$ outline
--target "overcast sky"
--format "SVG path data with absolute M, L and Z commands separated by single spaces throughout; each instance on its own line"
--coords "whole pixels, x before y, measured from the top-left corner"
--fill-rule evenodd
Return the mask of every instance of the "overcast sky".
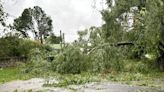
M 101 10 L 101 1 L 103 0 L 96 0 L 96 9 L 95 9 L 92 7 L 94 3 L 93 4 L 93 0 L 3 0 L 5 1 L 4 6 L 5 11 L 11 15 L 13 15 L 13 17 L 12 18 L 20 16 L 23 10 L 26 8 L 32 7 L 36 5 L 41 7 L 52 19 L 53 21 L 54 30 L 55 34 L 59 34 L 59 31 L 62 30 L 65 34 L 66 38 L 65 36 L 67 42 L 70 42 L 76 39 L 77 39 L 77 31 L 80 30 L 87 28 L 88 28 L 91 26 L 100 26 L 102 22 L 101 17 L 101 15 L 98 10 Z

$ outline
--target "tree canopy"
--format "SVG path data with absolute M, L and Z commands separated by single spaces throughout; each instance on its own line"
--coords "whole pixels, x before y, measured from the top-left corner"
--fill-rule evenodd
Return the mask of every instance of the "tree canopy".
M 5 21 L 4 20 L 6 16 L 4 10 L 3 11 L 3 6 L 1 2 L 1 0 L 0 1 L 0 22 L 4 27 L 5 25 Z
M 103 21 L 104 19 L 105 23 L 102 27 L 103 28 L 103 32 L 106 42 L 112 43 L 111 42 L 130 41 L 134 42 L 138 45 L 139 45 L 144 48 L 145 52 L 145 53 L 149 53 L 153 52 L 154 53 L 158 52 L 158 45 L 159 41 L 162 41 L 163 37 L 162 35 L 163 31 L 163 27 L 164 1 L 162 0 L 107 0 L 108 9 L 102 11 Z M 127 25 L 131 25 L 133 26 L 128 26 L 124 24 L 127 23 L 131 20 L 133 20 Z M 129 18 L 130 14 L 132 16 L 131 19 Z M 114 6 L 113 4 L 114 1 Z
M 34 8 L 30 9 L 32 8 L 29 8 L 25 9 L 20 17 L 14 20 L 14 27 L 17 31 L 21 32 L 21 34 L 25 37 L 29 37 L 28 31 L 32 32 L 34 36 L 35 40 L 40 40 L 41 43 L 43 43 L 43 39 L 44 39 L 52 33 L 52 27 L 53 29 L 52 23 L 52 19 L 48 16 L 46 14 L 39 6 L 34 6 Z

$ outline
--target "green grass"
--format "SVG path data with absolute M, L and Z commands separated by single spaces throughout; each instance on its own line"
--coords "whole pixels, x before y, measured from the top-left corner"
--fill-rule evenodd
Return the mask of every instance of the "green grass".
M 45 73 L 43 72 L 42 76 L 33 75 L 29 73 L 21 73 L 21 68 L 1 68 L 0 71 L 0 83 L 2 83 L 14 80 L 22 80 L 29 79 L 33 77 L 40 77 L 44 78 L 53 77 L 59 81 L 59 83 L 50 84 L 46 83 L 45 84 L 44 86 L 57 87 L 65 87 L 69 85 L 78 85 L 93 82 L 111 81 L 124 83 L 130 85 L 144 86 L 155 87 L 161 88 L 164 84 L 164 72 L 154 72 L 146 74 L 140 73 L 132 73 L 128 72 L 112 73 L 105 74 L 95 73 L 90 73 L 72 74 L 60 74 L 53 72 Z
M 19 68 L 1 68 L 0 71 L 0 83 L 8 82 L 9 81 L 19 79 L 19 76 L 18 75 L 20 71 Z
M 0 68 L 0 84 L 3 83 L 8 82 L 14 80 L 24 80 L 32 78 L 32 76 L 28 74 L 25 74 L 21 73 L 21 68 Z

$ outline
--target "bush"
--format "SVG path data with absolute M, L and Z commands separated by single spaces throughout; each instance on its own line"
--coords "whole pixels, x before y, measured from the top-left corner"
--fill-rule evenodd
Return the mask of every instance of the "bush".
M 0 49 L 1 47 L 0 52 L 0 57 L 5 57 L 18 55 L 18 51 L 16 50 L 19 43 L 19 39 L 18 39 L 14 37 L 7 37 L 5 38 L 1 38 L 0 41 Z
M 50 62 L 47 62 L 46 57 L 46 52 L 43 50 L 41 50 L 37 48 L 35 49 L 33 49 L 30 51 L 29 58 L 30 56 L 29 61 L 26 65 L 24 71 L 26 73 L 31 73 L 32 75 L 36 75 L 36 73 L 38 77 L 39 76 L 45 73 L 51 69 L 50 66 L 51 65 Z
M 87 61 L 87 56 L 83 54 L 80 50 L 80 48 L 76 47 L 74 47 L 70 46 L 66 48 L 63 50 L 65 51 L 56 56 L 56 59 L 54 60 L 52 65 L 53 69 L 54 70 L 58 72 L 59 73 L 70 73 L 77 74 L 87 70 L 88 66 L 87 62 L 88 60 Z
M 20 38 L 14 37 L 7 37 L 3 38 L 0 38 L 0 49 L 1 47 L 0 52 L 0 57 L 28 57 L 28 53 L 29 54 L 31 49 L 35 48 L 39 48 L 42 46 L 38 43 L 30 40 L 25 40 Z
M 85 53 L 81 51 L 79 47 L 74 46 L 70 46 L 66 48 L 65 47 L 64 52 L 63 52 L 55 56 L 55 60 L 52 63 L 52 68 L 53 70 L 58 72 L 59 73 L 71 73 L 75 74 L 83 72 L 107 72 L 116 71 L 120 71 L 124 70 L 124 68 L 125 64 L 123 60 L 124 60 L 122 54 L 119 53 L 121 49 L 119 49 L 115 47 L 111 47 L 109 46 L 98 49 L 96 49 L 91 53 Z
M 29 54 L 30 60 L 30 61 L 26 67 L 27 67 L 26 71 L 29 72 L 40 74 L 45 73 L 48 71 L 53 72 L 51 71 L 57 72 L 63 74 L 78 74 L 84 72 L 100 72 L 104 73 L 117 72 L 140 72 L 145 73 L 149 72 L 149 71 L 152 66 L 151 65 L 152 62 L 145 59 L 145 60 L 140 61 L 132 59 L 127 58 L 126 53 L 127 52 L 122 49 L 124 48 L 111 46 L 106 46 L 96 49 L 93 51 L 89 53 L 86 53 L 80 50 L 80 47 L 73 45 L 74 46 L 69 46 L 63 49 L 59 52 L 57 52 L 47 45 L 43 45 L 41 49 L 37 48 L 38 49 L 32 49 Z M 48 62 L 47 57 L 50 56 L 54 57 L 54 59 L 52 62 Z
M 96 50 L 92 53 L 90 54 L 92 65 L 92 70 L 95 72 L 108 72 L 115 71 L 119 71 L 123 70 L 124 66 L 123 57 L 121 53 L 120 52 L 120 48 L 113 47 L 109 46 L 107 46 Z
M 39 43 L 34 41 L 28 40 L 22 40 L 19 45 L 18 51 L 19 49 L 20 53 L 19 51 L 20 55 L 24 55 L 24 56 L 28 57 L 28 55 L 29 55 L 31 50 L 36 48 L 40 48 L 39 49 L 43 46 Z
M 23 72 L 33 74 L 31 75 L 38 76 L 42 76 L 48 74 L 50 73 L 48 72 L 52 72 L 52 68 L 53 69 L 51 64 L 53 63 L 51 62 L 50 61 L 48 57 L 52 57 L 56 55 L 57 54 L 56 50 L 54 50 L 48 45 L 42 45 L 40 46 L 38 47 L 40 48 L 34 48 L 30 50 L 28 56 L 29 58 L 27 63 L 23 70 Z
M 152 60 L 144 59 L 140 60 L 136 59 L 138 60 L 132 59 L 127 60 L 123 61 L 125 62 L 124 68 L 124 72 L 128 72 L 139 73 L 148 73 L 153 72 L 151 71 L 157 72 L 157 70 L 154 63 L 154 60 Z

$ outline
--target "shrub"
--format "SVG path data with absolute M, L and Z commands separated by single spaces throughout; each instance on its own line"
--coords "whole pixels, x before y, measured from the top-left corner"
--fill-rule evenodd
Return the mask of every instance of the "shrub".
M 124 71 L 125 72 L 131 72 L 135 73 L 133 72 L 138 73 L 138 72 L 141 73 L 148 73 L 152 71 L 156 71 L 157 70 L 154 65 L 155 65 L 153 60 L 149 60 L 145 59 L 141 60 L 136 59 L 138 60 L 133 59 L 129 60 L 131 59 L 123 61 L 125 62 Z
M 43 45 L 41 48 L 33 49 L 29 52 L 30 61 L 28 64 L 26 71 L 29 72 L 40 74 L 41 74 L 48 71 L 52 71 L 57 72 L 63 74 L 78 74 L 84 72 L 101 72 L 105 73 L 114 72 L 138 72 L 147 73 L 149 69 L 152 62 L 148 62 L 148 60 L 142 61 L 140 59 L 140 61 L 132 59 L 131 60 L 127 58 L 126 53 L 127 52 L 122 49 L 124 48 L 111 46 L 106 46 L 96 49 L 93 51 L 89 53 L 86 53 L 80 50 L 80 47 L 74 45 L 72 46 L 68 46 L 62 49 L 59 53 L 54 50 L 49 46 L 47 45 Z M 53 56 L 54 58 L 55 59 L 51 62 L 48 62 L 47 58 L 49 56 Z
M 80 50 L 80 48 L 76 47 L 74 47 L 70 46 L 66 48 L 63 50 L 65 51 L 56 56 L 56 59 L 54 60 L 52 65 L 53 69 L 59 73 L 71 73 L 75 74 L 80 73 L 87 70 L 88 67 L 87 64 L 88 66 L 87 61 L 87 56 L 84 55 Z
M 28 55 L 29 55 L 31 50 L 37 48 L 41 48 L 42 45 L 39 43 L 34 41 L 28 40 L 21 40 L 21 42 L 20 42 L 18 50 L 20 51 L 20 55 L 24 55 L 24 56 L 28 57 Z
M 3 38 L 0 38 L 0 49 L 1 47 L 0 52 L 0 57 L 16 57 L 14 56 L 19 57 L 25 56 L 23 57 L 28 57 L 28 53 L 29 54 L 31 49 L 35 48 L 39 48 L 42 46 L 38 43 L 30 40 L 25 40 L 20 38 L 14 37 L 7 37 Z
M 38 74 L 37 75 L 37 76 L 41 75 L 45 73 L 50 70 L 50 62 L 47 62 L 46 57 L 46 52 L 37 48 L 35 49 L 33 49 L 30 51 L 29 58 L 30 56 L 29 61 L 26 65 L 24 71 L 26 73 L 30 73 L 34 75 Z
M 92 53 L 90 55 L 92 64 L 92 68 L 94 72 L 106 72 L 115 71 L 119 71 L 123 70 L 124 66 L 123 57 L 121 53 L 120 54 L 120 49 L 115 47 L 107 46 L 96 50 Z
M 18 53 L 16 49 L 18 44 L 19 44 L 19 39 L 18 39 L 14 37 L 7 37 L 5 38 L 1 38 L 0 41 L 0 49 L 1 47 L 0 52 L 0 57 L 14 56 L 19 54 Z
M 94 50 L 92 53 L 85 53 L 81 51 L 79 47 L 74 46 L 70 46 L 66 48 L 65 48 L 63 52 L 55 56 L 55 60 L 52 63 L 52 68 L 53 70 L 58 72 L 59 73 L 71 73 L 75 74 L 83 72 L 102 72 L 119 71 L 124 70 L 124 64 L 123 58 L 121 54 L 119 54 L 120 49 L 119 49 L 115 47 L 111 47 L 109 46 Z
M 53 56 L 55 56 L 57 54 L 56 50 L 54 50 L 48 45 L 42 45 L 40 46 L 38 47 L 40 48 L 34 48 L 30 50 L 28 56 L 29 58 L 27 63 L 23 70 L 23 72 L 33 74 L 31 75 L 38 76 L 42 76 L 48 74 L 50 73 L 48 72 L 51 72 L 53 68 L 50 66 L 52 66 L 50 61 L 49 63 L 48 57 Z

